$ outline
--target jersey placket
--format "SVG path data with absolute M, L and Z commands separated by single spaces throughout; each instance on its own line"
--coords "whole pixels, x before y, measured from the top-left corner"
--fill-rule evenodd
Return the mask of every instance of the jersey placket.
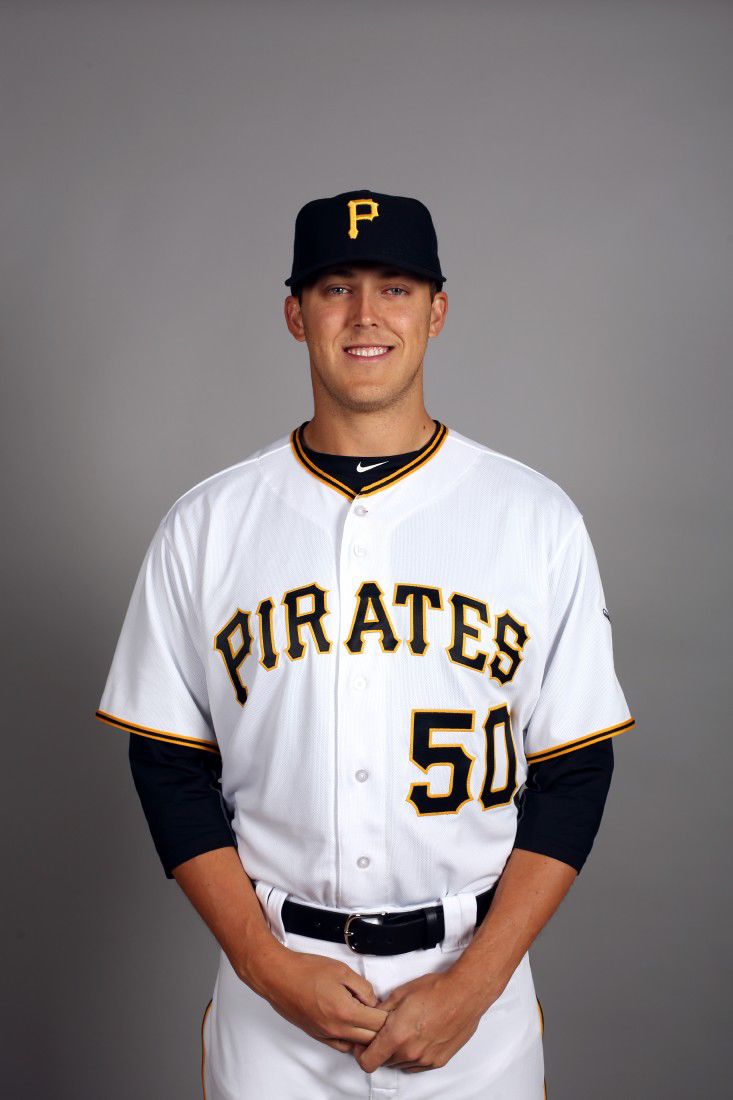
M 364 581 L 385 578 L 385 532 L 380 529 L 378 502 L 357 497 L 350 504 L 343 523 L 338 561 L 339 605 L 339 657 L 337 662 L 336 797 L 337 833 L 338 906 L 348 908 L 357 897 L 360 905 L 378 908 L 384 901 L 384 885 L 387 881 L 385 817 L 384 807 L 387 764 L 382 721 L 385 685 L 380 674 L 380 659 L 384 660 L 379 635 L 371 631 L 364 631 L 362 652 L 351 652 L 345 644 L 350 635 L 359 600 L 358 593 Z

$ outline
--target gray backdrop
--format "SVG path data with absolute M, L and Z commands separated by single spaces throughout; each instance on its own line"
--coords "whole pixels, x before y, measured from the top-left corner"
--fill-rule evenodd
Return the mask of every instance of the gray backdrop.
M 0 3 L 2 356 L 4 713 L 3 860 L 3 1086 L 8 1096 L 78 1100 L 199 1097 L 199 1022 L 214 982 L 216 945 L 176 885 L 163 877 L 128 773 L 126 737 L 93 719 L 141 556 L 163 512 L 191 485 L 289 430 L 313 411 L 305 348 L 288 335 L 282 316 L 295 213 L 308 199 L 358 187 L 419 196 L 434 212 L 450 304 L 447 326 L 426 357 L 427 409 L 450 426 L 537 468 L 561 484 L 583 511 L 596 549 L 613 620 L 618 674 L 639 726 L 615 741 L 617 768 L 602 830 L 587 867 L 532 953 L 537 990 L 545 1008 L 548 1096 L 565 1100 L 722 1095 L 731 899 L 723 862 L 730 811 L 729 629 L 731 253 L 731 66 L 733 7 L 730 3 L 463 2 L 87 3 Z

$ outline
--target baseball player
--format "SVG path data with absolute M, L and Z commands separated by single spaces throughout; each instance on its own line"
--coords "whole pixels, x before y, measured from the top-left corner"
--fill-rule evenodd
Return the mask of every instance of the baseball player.
M 428 415 L 423 398 L 423 354 L 445 324 L 447 301 L 431 213 L 416 199 L 358 190 L 307 203 L 298 213 L 285 319 L 291 335 L 308 346 L 314 415 L 273 442 L 190 489 L 170 507 L 151 538 L 132 595 L 96 715 L 129 736 L 134 779 L 165 874 L 176 879 L 222 948 L 213 993 L 202 1019 L 202 1086 L 207 1100 L 338 1098 L 537 1100 L 545 1094 L 541 1021 L 527 951 L 585 863 L 599 826 L 613 766 L 611 738 L 635 725 L 614 670 L 611 625 L 595 555 L 582 514 L 563 489 L 540 473 Z

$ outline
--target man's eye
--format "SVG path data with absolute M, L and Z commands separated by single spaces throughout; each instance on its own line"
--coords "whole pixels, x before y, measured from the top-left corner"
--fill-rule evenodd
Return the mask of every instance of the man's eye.
M 343 291 L 348 291 L 348 287 L 341 285 L 333 285 L 326 288 L 327 295 L 336 296 L 342 296 L 336 292 Z M 408 293 L 404 288 L 395 286 L 385 288 L 388 292 L 393 291 L 397 292 L 396 296 L 402 296 Z

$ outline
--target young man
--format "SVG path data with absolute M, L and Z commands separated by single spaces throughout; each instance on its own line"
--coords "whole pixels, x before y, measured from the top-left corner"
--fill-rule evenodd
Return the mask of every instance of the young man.
M 536 1100 L 544 1094 L 542 1022 L 526 952 L 588 858 L 613 771 L 610 738 L 634 725 L 614 670 L 610 622 L 593 549 L 581 513 L 560 487 L 527 466 L 466 437 L 430 416 L 423 401 L 423 355 L 446 321 L 447 303 L 430 212 L 415 199 L 356 190 L 308 203 L 298 213 L 285 319 L 291 335 L 308 346 L 315 413 L 298 428 L 185 493 L 164 516 L 143 561 L 97 714 L 129 734 L 134 778 L 166 873 L 176 879 L 221 945 L 219 972 L 202 1025 L 204 1090 L 208 1100 L 335 1098 Z

